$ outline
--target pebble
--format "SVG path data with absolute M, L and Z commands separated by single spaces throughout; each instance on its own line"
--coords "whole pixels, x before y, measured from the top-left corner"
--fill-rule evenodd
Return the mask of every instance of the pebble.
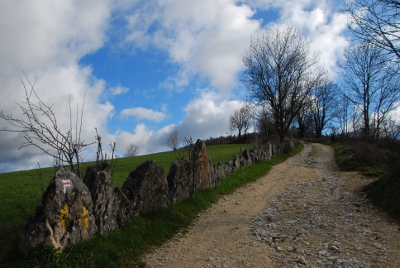
M 298 263 L 303 264 L 307 264 L 307 263 L 304 256 L 298 256 L 297 261 Z

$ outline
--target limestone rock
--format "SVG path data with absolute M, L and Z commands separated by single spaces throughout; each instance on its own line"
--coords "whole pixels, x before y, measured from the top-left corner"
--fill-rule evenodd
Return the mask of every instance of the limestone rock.
M 42 203 L 38 205 L 34 214 L 27 222 L 24 226 L 20 236 L 20 249 L 24 254 L 28 254 L 31 249 L 43 245 L 51 246 L 60 250 L 69 245 L 78 243 L 84 240 L 93 238 L 97 232 L 97 228 L 93 214 L 93 205 L 90 193 L 86 185 L 73 172 L 61 166 L 57 171 L 54 176 L 42 197 Z
M 107 163 L 103 163 L 98 165 L 87 168 L 84 179 L 84 183 L 88 186 L 94 204 L 93 208 L 93 212 L 98 230 L 100 234 L 105 234 L 110 232 L 118 227 L 117 218 L 117 213 L 118 209 L 114 191 L 111 178 L 111 166 Z
M 271 159 L 273 155 L 272 145 L 269 141 L 268 143 L 268 152 L 267 150 L 268 159 Z
M 134 207 L 133 205 L 125 195 L 122 191 L 122 190 L 117 187 L 114 189 L 115 199 L 115 206 L 117 210 L 117 216 L 116 220 L 119 227 L 123 226 L 129 222 L 129 221 L 134 219 L 136 215 L 135 214 Z
M 242 155 L 242 159 L 246 160 L 245 161 L 244 167 L 245 166 L 250 165 L 252 164 L 252 160 L 250 154 L 250 153 L 247 149 L 243 151 Z
M 153 160 L 149 160 L 137 167 L 134 171 L 130 173 L 127 179 L 124 183 L 121 190 L 130 201 L 132 203 L 135 215 L 148 212 L 161 208 L 167 208 L 170 204 L 168 187 L 168 183 L 164 173 L 164 169 L 156 164 Z
M 214 165 L 214 179 L 215 183 L 217 183 L 225 178 L 228 174 L 226 164 L 222 163 L 224 162 L 219 161 L 218 163 Z
M 192 161 L 187 159 L 181 158 L 173 161 L 171 165 L 169 173 L 167 177 L 168 184 L 169 190 L 169 195 L 171 202 L 177 202 L 185 199 L 192 195 L 194 190 L 193 177 L 193 166 Z
M 208 189 L 214 187 L 215 183 L 213 174 L 214 170 L 213 168 L 213 164 L 209 155 L 206 148 L 205 142 L 201 140 L 197 140 L 196 144 L 194 146 L 192 156 L 193 167 L 193 171 L 194 185 L 195 185 L 194 190 L 195 191 L 202 189 Z
M 232 163 L 233 161 L 233 167 L 234 171 L 236 171 L 241 168 L 241 164 L 242 158 L 240 155 L 235 155 L 233 158 Z

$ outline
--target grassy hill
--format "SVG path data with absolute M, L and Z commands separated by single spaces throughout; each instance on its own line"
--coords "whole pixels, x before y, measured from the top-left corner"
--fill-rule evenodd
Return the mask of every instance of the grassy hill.
M 13 257 L 18 249 L 18 239 L 19 233 L 23 225 L 30 216 L 33 215 L 35 208 L 41 201 L 42 189 L 43 184 L 44 191 L 55 173 L 55 167 L 5 173 L 0 173 L 0 267 L 8 259 Z M 139 165 L 147 160 L 152 159 L 159 165 L 162 166 L 167 174 L 173 160 L 179 157 L 188 157 L 186 150 L 176 150 L 178 151 L 167 152 L 148 155 L 122 158 L 118 159 L 112 178 L 115 187 L 121 187 L 130 172 L 134 170 Z M 223 161 L 225 162 L 231 160 L 234 155 L 239 154 L 241 149 L 243 150 L 252 147 L 248 144 L 236 144 L 232 145 L 222 145 L 208 146 L 207 149 L 213 162 Z M 89 166 L 95 163 L 85 163 L 84 166 Z

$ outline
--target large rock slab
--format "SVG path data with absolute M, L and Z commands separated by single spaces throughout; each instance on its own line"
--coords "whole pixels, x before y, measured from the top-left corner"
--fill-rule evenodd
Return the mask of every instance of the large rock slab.
M 245 161 L 245 165 L 250 165 L 252 164 L 252 160 L 249 150 L 245 149 L 242 153 L 242 157 Z
M 42 245 L 47 245 L 60 250 L 69 245 L 75 244 L 85 240 L 93 238 L 97 232 L 97 228 L 93 214 L 93 204 L 89 190 L 79 177 L 69 170 L 61 166 L 56 172 L 47 189 L 43 195 L 41 204 L 37 206 L 34 215 L 26 222 L 20 235 L 20 249 L 25 255 L 32 249 Z
M 213 166 L 214 170 L 214 179 L 215 183 L 217 183 L 222 180 L 227 176 L 227 174 L 226 170 L 225 165 L 223 162 L 219 161 Z
M 193 166 L 194 192 L 195 191 L 203 189 L 208 189 L 214 187 L 215 183 L 214 177 L 213 172 L 214 174 L 213 164 L 206 148 L 205 142 L 201 140 L 197 140 L 197 141 L 193 148 L 192 158 Z
M 122 190 L 117 187 L 114 189 L 117 214 L 117 223 L 119 227 L 123 226 L 135 218 L 136 214 L 135 213 L 133 204 L 130 201 L 125 195 L 122 191 Z
M 185 199 L 192 195 L 194 191 L 193 174 L 193 164 L 191 160 L 182 158 L 180 158 L 173 161 L 170 167 L 169 173 L 167 177 L 168 184 L 169 190 L 169 196 L 172 203 L 177 202 Z
M 159 166 L 152 160 L 148 160 L 130 173 L 127 179 L 124 183 L 121 189 L 124 194 L 128 199 L 132 203 L 135 215 L 152 211 L 162 208 L 167 208 L 170 204 L 168 185 L 163 168 Z
M 94 204 L 93 209 L 93 213 L 98 230 L 99 234 L 106 234 L 119 227 L 117 219 L 117 214 L 119 209 L 118 206 L 119 205 L 116 199 L 116 195 L 113 190 L 113 184 L 111 178 L 111 166 L 107 163 L 102 163 L 95 166 L 88 167 L 85 174 L 84 182 L 89 189 Z

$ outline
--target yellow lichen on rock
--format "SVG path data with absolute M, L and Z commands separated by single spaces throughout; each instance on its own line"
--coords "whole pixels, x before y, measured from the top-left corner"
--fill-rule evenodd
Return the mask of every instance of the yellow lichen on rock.
M 59 220 L 64 231 L 66 231 L 66 223 L 68 216 L 68 206 L 66 203 L 60 210 L 60 218 Z
M 83 227 L 83 231 L 82 235 L 84 239 L 85 238 L 87 231 L 87 230 L 89 227 L 89 219 L 88 210 L 83 205 L 82 210 L 82 214 L 80 218 L 78 220 L 81 225 Z

